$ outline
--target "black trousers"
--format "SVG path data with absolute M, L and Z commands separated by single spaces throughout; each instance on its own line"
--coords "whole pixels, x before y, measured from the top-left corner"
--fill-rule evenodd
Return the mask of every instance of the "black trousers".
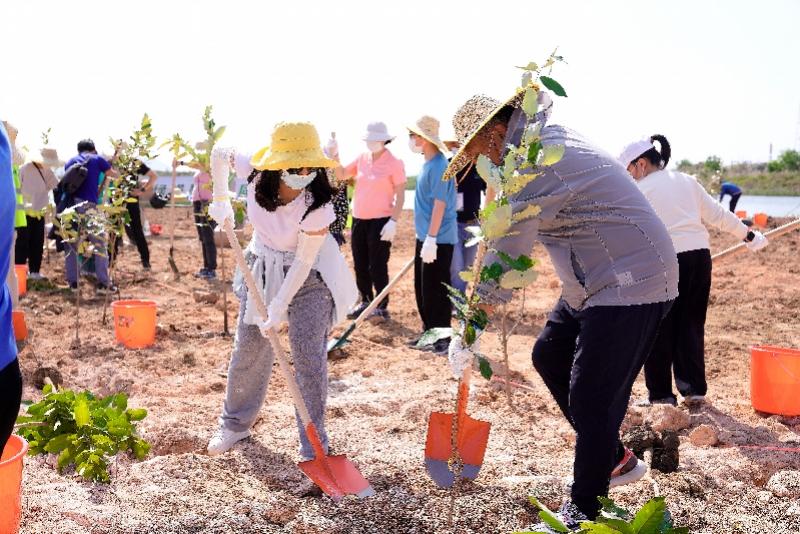
M 423 325 L 423 331 L 439 327 L 450 327 L 452 306 L 444 284 L 450 284 L 450 267 L 454 246 L 447 244 L 439 244 L 437 248 L 437 256 L 435 261 L 427 264 L 423 262 L 420 255 L 423 242 L 417 240 L 416 247 L 414 270 L 414 278 L 416 302 Z
M 389 217 L 377 219 L 353 219 L 351 243 L 356 282 L 362 301 L 369 302 L 388 285 L 389 279 L 388 269 L 391 247 L 391 242 L 381 240 L 380 232 L 390 218 Z M 389 300 L 388 295 L 378 306 L 383 309 L 387 308 Z
M 571 501 L 592 520 L 600 510 L 597 497 L 607 495 L 611 472 L 620 460 L 624 451 L 619 438 L 619 430 L 627 409 L 632 386 L 652 347 L 660 324 L 672 302 L 625 306 L 599 306 L 576 311 L 560 300 L 552 311 L 544 328 L 533 348 L 532 356 L 533 364 L 577 434 Z
M 208 201 L 193 201 L 193 208 L 195 224 L 202 247 L 203 261 L 204 269 L 211 271 L 215 271 L 217 267 L 217 252 L 216 245 L 214 241 L 214 229 L 216 224 L 207 214 Z
M 0 371 L 0 455 L 13 431 L 13 427 L 16 421 L 21 402 L 22 388 L 22 377 L 20 372 L 19 363 L 17 358 Z
M 684 396 L 691 395 L 705 395 L 707 391 L 704 361 L 704 328 L 711 284 L 712 266 L 710 251 L 707 249 L 691 250 L 677 254 L 679 266 L 679 295 L 661 326 L 654 348 L 645 365 L 645 378 L 650 400 L 667 399 L 677 400 L 672 388 L 672 376 L 673 370 L 678 391 Z
M 735 212 L 736 207 L 739 200 L 741 196 L 741 193 L 736 193 L 738 194 L 731 195 L 731 198 L 729 202 L 729 208 L 731 212 Z
M 148 267 L 150 266 L 150 257 L 149 248 L 144 233 L 141 215 L 140 201 L 135 203 L 125 203 L 130 217 L 129 223 L 124 226 L 125 232 L 131 242 L 135 244 L 139 253 L 142 265 Z M 113 259 L 115 259 L 122 245 L 122 241 L 121 236 L 115 236 L 112 242 L 112 246 Z
M 17 235 L 15 247 L 15 264 L 20 265 L 29 264 L 29 272 L 34 273 L 40 273 L 44 247 L 45 231 L 45 224 L 44 217 L 36 218 L 37 217 L 26 216 L 27 227 L 17 228 Z

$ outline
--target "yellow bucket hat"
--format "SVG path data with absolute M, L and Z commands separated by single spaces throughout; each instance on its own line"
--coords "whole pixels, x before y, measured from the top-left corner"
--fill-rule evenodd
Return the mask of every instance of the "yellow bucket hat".
M 323 154 L 317 130 L 311 123 L 303 122 L 281 122 L 276 125 L 271 137 L 271 144 L 257 151 L 253 156 L 250 163 L 256 170 L 282 170 L 294 168 L 333 168 L 339 166 L 337 162 L 328 158 Z

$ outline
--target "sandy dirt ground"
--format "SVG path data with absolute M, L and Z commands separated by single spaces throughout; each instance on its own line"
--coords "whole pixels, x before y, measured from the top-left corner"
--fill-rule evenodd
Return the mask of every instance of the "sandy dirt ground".
M 38 366 L 58 367 L 66 387 L 104 394 L 126 390 L 132 405 L 150 410 L 139 429 L 152 446 L 150 457 L 138 463 L 122 457 L 114 465 L 110 485 L 87 483 L 70 471 L 59 475 L 44 457 L 28 457 L 25 468 L 22 533 L 348 533 L 509 532 L 532 525 L 537 516 L 525 497 L 535 495 L 554 508 L 566 496 L 564 486 L 571 476 L 574 434 L 532 367 L 529 353 L 561 288 L 543 248 L 537 247 L 541 276 L 526 298 L 527 315 L 509 342 L 512 381 L 511 405 L 503 385 L 474 377 L 470 405 L 472 415 L 493 424 L 485 460 L 479 479 L 460 488 L 454 501 L 453 525 L 447 525 L 452 493 L 437 489 L 424 471 L 423 456 L 427 416 L 432 411 L 451 411 L 456 387 L 443 357 L 406 348 L 405 343 L 420 330 L 410 273 L 391 295 L 391 322 L 358 328 L 344 358 L 329 363 L 330 386 L 327 425 L 333 449 L 353 459 L 378 493 L 368 500 L 300 497 L 294 494 L 303 476 L 297 467 L 297 434 L 288 392 L 280 374 L 276 371 L 252 436 L 221 457 L 208 457 L 204 450 L 220 413 L 226 382 L 220 372 L 226 367 L 234 340 L 223 334 L 222 304 L 195 303 L 192 290 L 215 291 L 221 287 L 190 276 L 202 264 L 199 246 L 188 209 L 179 209 L 176 261 L 184 275 L 176 284 L 167 265 L 168 236 L 151 237 L 153 273 L 142 273 L 134 246 L 126 245 L 117 276 L 123 298 L 150 298 L 158 303 L 158 333 L 154 347 L 131 351 L 114 342 L 113 321 L 102 324 L 103 302 L 85 288 L 87 303 L 80 312 L 80 348 L 70 348 L 74 333 L 74 302 L 66 291 L 30 292 L 22 300 L 33 336 L 19 356 L 26 381 L 24 399 L 40 399 L 31 379 Z M 710 403 L 700 408 L 678 408 L 687 428 L 680 430 L 680 469 L 668 474 L 651 471 L 652 477 L 611 491 L 612 499 L 636 508 L 658 492 L 666 496 L 675 521 L 697 533 L 797 533 L 800 526 L 800 419 L 755 413 L 749 399 L 750 347 L 757 343 L 800 348 L 800 232 L 779 238 L 761 254 L 743 253 L 716 263 L 706 335 Z M 397 272 L 413 253 L 411 213 L 406 211 L 392 253 L 390 272 Z M 53 251 L 42 271 L 64 286 L 62 257 Z M 484 338 L 483 349 L 493 360 L 502 360 L 497 333 L 491 329 Z M 689 436 L 699 425 L 719 439 L 715 446 L 694 445 Z M 625 428 L 651 417 L 642 408 L 630 408 Z M 712 251 L 734 244 L 734 237 L 714 233 Z M 168 211 L 146 208 L 150 222 L 163 222 Z M 230 329 L 234 330 L 238 304 L 229 292 Z M 646 395 L 641 376 L 634 389 L 634 399 Z M 229 276 L 233 260 L 228 248 L 225 261 Z M 752 446 L 782 447 L 789 451 L 761 449 Z

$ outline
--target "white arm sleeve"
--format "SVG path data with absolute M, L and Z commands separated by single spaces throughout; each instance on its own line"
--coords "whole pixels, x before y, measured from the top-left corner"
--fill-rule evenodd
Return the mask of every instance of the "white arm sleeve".
M 228 182 L 230 174 L 229 155 L 232 150 L 231 148 L 215 147 L 212 152 L 211 159 L 211 174 L 213 181 L 213 200 L 218 201 L 229 200 L 228 194 L 229 188 Z
M 695 193 L 699 198 L 701 217 L 703 221 L 723 231 L 729 232 L 740 239 L 744 239 L 747 235 L 748 231 L 748 227 L 741 222 L 736 215 L 725 208 L 706 192 L 702 185 L 695 181 Z
M 286 311 L 290 302 L 306 280 L 318 256 L 327 234 L 317 235 L 310 235 L 300 231 L 294 260 L 291 265 L 278 292 L 270 303 L 268 311 L 271 318 L 282 316 Z

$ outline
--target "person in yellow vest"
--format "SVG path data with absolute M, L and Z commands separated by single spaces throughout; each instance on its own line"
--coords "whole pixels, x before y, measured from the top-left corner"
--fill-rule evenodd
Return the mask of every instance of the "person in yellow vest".
M 12 149 L 12 170 L 16 199 L 16 206 L 14 220 L 15 233 L 12 241 L 9 270 L 6 280 L 11 294 L 13 308 L 17 307 L 19 298 L 18 291 L 18 281 L 16 275 L 14 253 L 16 237 L 16 233 L 18 229 L 26 226 L 26 219 L 19 175 L 19 167 L 24 163 L 25 159 L 24 153 L 17 147 L 16 140 L 18 133 L 18 129 L 8 122 L 3 121 Z
M 58 180 L 53 172 L 53 168 L 63 167 L 63 163 L 59 159 L 55 148 L 45 147 L 38 151 L 31 152 L 28 156 L 28 162 L 18 169 L 25 210 L 27 226 L 17 230 L 17 237 L 15 249 L 15 260 L 17 265 L 28 265 L 28 278 L 32 280 L 39 280 L 43 278 L 40 272 L 42 261 L 45 238 L 45 214 L 50 203 L 50 192 L 58 186 Z

